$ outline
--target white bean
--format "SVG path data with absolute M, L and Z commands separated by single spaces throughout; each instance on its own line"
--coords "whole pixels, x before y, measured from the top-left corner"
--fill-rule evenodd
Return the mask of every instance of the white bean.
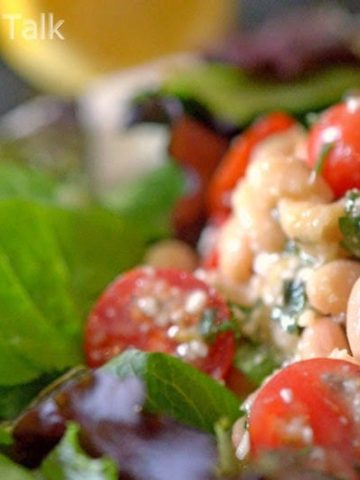
M 251 275 L 252 269 L 253 254 L 251 250 L 249 240 L 245 233 L 239 224 L 236 218 L 231 217 L 222 228 L 220 233 L 218 246 L 219 256 L 219 269 L 221 274 L 228 280 L 236 282 L 243 282 L 249 279 Z
M 343 204 L 339 202 L 327 204 L 323 204 L 306 201 L 296 201 L 288 199 L 283 199 L 278 203 L 280 224 L 287 237 L 291 239 L 296 239 L 305 243 L 317 243 L 325 241 L 339 242 L 342 237 L 339 226 L 339 219 L 344 213 L 344 208 Z
M 315 270 L 310 276 L 306 285 L 306 291 L 309 301 L 312 306 L 323 314 L 327 315 L 329 314 L 336 315 L 346 311 L 348 301 L 350 293 L 356 281 L 360 276 L 360 263 L 354 261 L 341 259 L 329 262 Z
M 330 319 L 326 317 L 322 317 L 304 329 L 297 347 L 298 353 L 302 359 L 321 357 L 327 357 L 332 353 L 334 349 L 344 350 L 348 350 L 348 345 L 345 334 L 340 326 Z
M 312 179 L 311 172 L 305 163 L 296 157 L 282 154 L 272 155 L 266 155 L 264 151 L 261 156 L 255 157 L 253 162 L 251 162 L 247 171 L 247 180 L 258 193 L 259 202 L 265 197 L 269 197 L 268 203 L 271 199 L 276 203 L 281 197 L 291 198 L 300 200 L 305 199 L 318 199 L 326 202 L 331 201 L 333 195 L 330 188 L 322 177 L 318 176 Z
M 347 332 L 347 336 L 353 356 L 358 359 L 360 359 L 360 279 L 358 279 L 354 285 L 351 292 L 348 303 L 347 310 L 346 328 Z
M 180 240 L 172 239 L 159 241 L 147 250 L 144 260 L 144 263 L 151 266 L 163 268 L 175 268 L 188 271 L 192 271 L 196 269 L 198 265 L 198 258 L 194 250 L 188 245 Z

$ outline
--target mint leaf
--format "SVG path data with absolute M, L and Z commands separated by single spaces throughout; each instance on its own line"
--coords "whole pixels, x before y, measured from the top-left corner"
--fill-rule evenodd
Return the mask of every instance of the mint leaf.
M 12 386 L 0 386 L 0 417 L 7 418 L 13 418 L 26 407 L 35 398 L 37 394 L 57 378 L 59 377 L 58 371 L 51 374 L 45 374 L 31 382 Z
M 6 446 L 4 447 L 10 446 L 13 442 L 13 438 L 10 431 L 10 428 L 6 428 L 5 426 L 0 425 L 0 448 Z
M 14 463 L 4 455 L 0 454 L 0 478 L 8 480 L 36 480 L 37 477 L 31 472 L 18 465 Z
M 16 163 L 4 162 L 0 162 L 0 199 L 11 197 L 19 197 L 42 200 L 45 201 L 55 201 L 56 197 L 56 182 L 49 176 L 34 168 L 17 165 Z
M 118 476 L 118 469 L 114 461 L 109 458 L 91 458 L 81 449 L 78 438 L 79 428 L 76 424 L 70 423 L 64 436 L 59 444 L 48 456 L 41 465 L 40 470 L 46 480 L 117 480 Z
M 145 383 L 147 388 L 146 406 L 150 411 L 163 413 L 178 421 L 196 428 L 209 432 L 214 432 L 214 426 L 219 419 L 226 417 L 232 424 L 240 415 L 240 401 L 225 387 L 210 377 L 202 373 L 193 367 L 174 357 L 161 353 L 147 353 L 136 350 L 128 350 L 108 363 L 104 368 L 121 378 L 132 376 L 140 377 Z
M 82 362 L 82 332 L 87 313 L 102 291 L 120 272 L 133 266 L 141 261 L 147 244 L 147 238 L 120 215 L 95 208 L 84 210 L 67 209 L 20 199 L 0 200 L 0 381 L 5 398 L 13 398 L 12 408 L 0 401 L 0 417 L 6 418 L 29 398 L 29 392 L 44 375 L 50 375 Z

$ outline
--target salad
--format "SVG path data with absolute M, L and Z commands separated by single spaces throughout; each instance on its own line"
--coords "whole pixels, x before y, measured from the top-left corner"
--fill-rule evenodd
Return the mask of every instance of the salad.
M 139 93 L 129 103 L 129 128 L 150 122 L 167 125 L 171 160 L 133 184 L 121 187 L 119 197 L 112 191 L 96 197 L 76 167 L 69 174 L 57 158 L 56 166 L 26 158 L 27 149 L 16 150 L 12 144 L 0 145 L 0 345 L 0 477 L 12 480 L 175 480 L 334 479 L 355 480 L 360 478 L 360 135 L 360 97 L 354 90 L 341 100 L 341 94 L 359 80 L 358 58 L 333 40 L 331 65 L 318 65 L 309 44 L 296 62 L 277 64 L 278 56 L 259 55 L 260 65 L 250 64 L 252 73 L 269 75 L 269 56 L 274 78 L 253 80 L 238 50 L 209 54 L 209 58 L 172 78 L 166 78 L 156 91 Z
M 284 471 L 293 478 L 359 478 L 360 310 L 360 178 L 357 174 L 359 158 L 360 99 L 354 94 L 320 114 L 308 130 L 289 114 L 274 112 L 260 117 L 233 141 L 209 180 L 207 198 L 209 215 L 196 249 L 178 239 L 146 240 L 156 229 L 153 219 L 139 230 L 136 216 L 112 212 L 99 205 L 84 209 L 58 206 L 59 186 L 47 177 L 4 164 L 10 171 L 0 208 L 2 228 L 0 234 L 1 256 L 1 389 L 0 472 L 15 479 L 149 479 L 284 478 Z M 15 172 L 24 180 L 21 196 L 11 183 Z

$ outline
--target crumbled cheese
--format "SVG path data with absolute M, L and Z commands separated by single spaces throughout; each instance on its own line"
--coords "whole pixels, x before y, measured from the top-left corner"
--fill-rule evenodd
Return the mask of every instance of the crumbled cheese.
M 150 317 L 154 317 L 158 314 L 159 310 L 159 305 L 157 300 L 153 297 L 147 296 L 149 297 L 142 297 L 137 300 L 137 305 L 141 312 Z
M 282 388 L 280 391 L 280 396 L 284 402 L 288 404 L 292 402 L 293 400 L 293 392 L 291 389 L 287 388 Z
M 185 301 L 185 306 L 184 308 L 186 313 L 190 315 L 194 315 L 199 313 L 205 308 L 207 300 L 208 300 L 207 294 L 202 290 L 195 290 L 191 292 L 190 292 Z

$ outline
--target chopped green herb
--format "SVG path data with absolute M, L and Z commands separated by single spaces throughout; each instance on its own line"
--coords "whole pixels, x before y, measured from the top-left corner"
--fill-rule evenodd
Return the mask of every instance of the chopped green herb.
M 316 162 L 313 170 L 315 174 L 315 176 L 319 176 L 322 172 L 329 154 L 333 148 L 335 143 L 331 142 L 333 143 L 325 143 L 322 147 L 320 153 Z
M 307 302 L 305 287 L 304 282 L 296 279 L 288 279 L 284 281 L 283 288 L 283 296 L 281 304 L 272 308 L 271 315 L 272 319 L 279 322 L 282 328 L 289 333 L 297 333 L 299 329 L 298 324 L 298 319 L 305 307 Z
M 251 342 L 245 342 L 239 346 L 236 353 L 234 365 L 242 372 L 256 385 L 261 385 L 264 379 L 271 374 L 274 370 L 280 366 L 280 361 L 279 356 L 273 347 L 263 344 L 258 344 Z
M 217 335 L 223 332 L 229 331 L 233 331 L 236 335 L 240 335 L 239 326 L 238 322 L 232 317 L 229 321 L 221 323 L 218 322 L 217 317 L 216 310 L 210 308 L 205 310 L 201 318 L 198 326 L 198 330 L 201 335 L 209 342 L 213 342 Z
M 360 258 L 360 191 L 355 189 L 347 192 L 345 199 L 345 215 L 339 219 L 339 226 L 343 235 L 342 246 L 350 252 L 355 258 Z

